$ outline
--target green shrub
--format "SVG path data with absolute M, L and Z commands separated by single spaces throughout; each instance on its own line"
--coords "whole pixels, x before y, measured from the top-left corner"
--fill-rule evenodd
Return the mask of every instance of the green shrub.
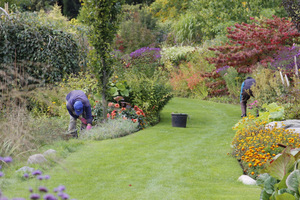
M 99 87 L 98 82 L 96 78 L 90 71 L 85 71 L 87 72 L 80 72 L 76 74 L 70 74 L 68 75 L 60 82 L 58 86 L 63 90 L 70 90 L 69 92 L 72 90 L 80 90 L 84 91 L 86 95 L 92 97 L 92 95 L 93 95 L 97 96 L 99 92 Z M 66 94 L 65 97 L 67 94 L 66 92 Z
M 170 72 L 170 82 L 173 88 L 174 94 L 177 96 L 185 97 L 198 98 L 203 99 L 207 97 L 208 93 L 208 89 L 206 84 L 210 81 L 206 76 L 206 72 L 211 72 L 214 68 L 214 66 L 208 63 L 206 59 L 207 55 L 211 53 L 205 48 L 200 49 L 196 49 L 188 53 L 186 53 L 185 58 L 188 61 L 181 61 L 178 67 L 175 67 L 170 64 L 164 67 Z
M 285 112 L 285 119 L 300 119 L 300 97 L 299 99 L 300 93 L 300 82 L 299 77 L 295 76 L 294 76 L 290 84 L 291 84 L 287 89 L 287 93 L 284 95 L 278 98 L 278 102 L 284 106 Z
M 140 48 L 150 46 L 154 47 L 158 45 L 158 42 L 156 38 L 158 35 L 158 31 L 156 31 L 156 21 L 147 10 L 146 8 L 140 5 L 131 6 L 127 5 L 123 7 L 124 14 L 122 23 L 121 23 L 119 31 L 115 41 L 114 48 L 120 51 L 125 54 L 128 54 Z
M 285 87 L 282 81 L 279 71 L 275 71 L 267 68 L 259 67 L 258 67 L 253 74 L 253 78 L 257 81 L 254 87 L 252 87 L 252 90 L 256 100 L 257 100 L 260 106 L 262 106 L 262 104 L 269 104 L 275 102 L 277 102 L 278 98 L 279 97 L 283 95 L 287 92 Z
M 168 81 L 163 72 L 161 71 L 156 71 L 153 75 L 153 77 L 148 77 L 143 74 L 136 74 L 130 73 L 126 74 L 126 80 L 128 80 L 128 83 L 132 90 L 133 98 L 133 104 L 138 106 L 145 112 L 146 116 L 146 121 L 153 125 L 159 122 L 159 113 L 172 97 L 171 91 L 172 91 L 171 87 L 168 85 Z
M 238 103 L 239 101 L 240 91 L 241 85 L 243 81 L 243 80 L 239 75 L 236 69 L 232 67 L 230 67 L 225 71 L 227 72 L 223 75 L 223 79 L 226 81 L 226 85 L 231 96 L 233 98 L 237 100 Z
M 61 80 L 65 74 L 75 73 L 80 70 L 80 61 L 79 48 L 77 43 L 74 39 L 73 35 L 59 30 L 52 29 L 45 25 L 38 23 L 36 14 L 26 13 L 20 14 L 10 14 L 11 20 L 9 20 L 5 17 L 0 19 L 0 24 L 3 31 L 1 31 L 0 36 L 1 43 L 0 44 L 0 61 L 2 65 L 6 65 L 8 68 L 6 76 L 11 76 L 8 71 L 14 71 L 16 75 L 20 74 L 20 76 L 33 77 L 33 78 L 47 83 Z M 33 80 L 29 79 L 24 82 L 18 83 L 21 87 L 36 82 Z M 16 79 L 17 77 L 12 76 Z
M 179 20 L 176 21 L 176 23 L 173 23 L 171 31 L 172 31 L 175 36 L 176 43 L 182 44 L 186 44 L 199 43 L 201 40 L 201 32 L 198 30 L 199 26 L 197 21 L 196 16 L 190 13 L 186 13 L 186 14 L 180 16 Z
M 130 61 L 129 59 L 130 64 L 128 67 L 130 71 L 130 73 L 139 74 L 143 74 L 148 77 L 152 77 L 156 71 L 160 69 L 162 67 L 160 64 L 161 53 L 160 55 L 161 48 L 154 48 L 144 47 L 135 51 L 130 54 Z
M 182 61 L 186 61 L 186 56 L 187 54 L 192 52 L 197 51 L 197 49 L 196 47 L 188 46 L 175 46 L 171 47 L 163 47 L 161 51 L 161 58 L 163 63 L 166 63 L 167 61 L 171 61 L 171 63 L 176 65 L 177 66 Z

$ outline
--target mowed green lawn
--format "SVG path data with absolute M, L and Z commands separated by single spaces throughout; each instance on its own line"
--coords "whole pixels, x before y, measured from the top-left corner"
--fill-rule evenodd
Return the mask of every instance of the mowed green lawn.
M 161 113 L 161 122 L 155 126 L 125 137 L 111 140 L 90 142 L 78 151 L 72 154 L 59 165 L 47 172 L 51 177 L 46 186 L 52 188 L 62 185 L 66 186 L 69 197 L 79 200 L 124 200 L 142 199 L 153 200 L 171 199 L 194 200 L 250 200 L 259 199 L 261 189 L 257 186 L 246 186 L 236 180 L 242 175 L 242 171 L 237 161 L 229 155 L 231 141 L 235 132 L 230 128 L 240 119 L 240 107 L 235 105 L 220 104 L 206 101 L 178 98 L 173 98 Z M 23 182 L 14 184 L 3 192 L 7 196 L 29 197 L 29 193 L 27 192 L 28 184 Z M 176 128 L 171 125 L 171 112 L 180 112 L 189 114 L 187 128 Z M 35 182 L 29 182 L 33 187 Z

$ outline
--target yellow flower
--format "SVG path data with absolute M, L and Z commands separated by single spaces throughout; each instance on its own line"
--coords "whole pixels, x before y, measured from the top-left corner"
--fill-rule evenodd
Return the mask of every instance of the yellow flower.
M 242 2 L 243 7 L 245 7 L 247 3 L 248 2 Z
M 52 102 L 54 104 L 57 102 Z

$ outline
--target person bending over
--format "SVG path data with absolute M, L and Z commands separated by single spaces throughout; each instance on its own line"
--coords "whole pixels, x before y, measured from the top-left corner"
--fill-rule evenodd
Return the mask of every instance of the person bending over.
M 70 120 L 68 129 L 68 133 L 73 135 L 73 137 L 78 137 L 76 126 L 76 123 L 77 119 L 81 119 L 81 130 L 85 129 L 89 131 L 92 127 L 92 119 L 91 106 L 89 101 L 87 97 L 83 91 L 79 90 L 74 90 L 67 94 L 66 98 L 67 104 L 66 102 L 67 109 L 70 115 Z

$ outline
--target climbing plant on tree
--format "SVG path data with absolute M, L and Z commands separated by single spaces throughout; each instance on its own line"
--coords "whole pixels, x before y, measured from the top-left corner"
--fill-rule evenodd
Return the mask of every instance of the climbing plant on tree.
M 84 1 L 84 5 L 81 10 L 79 18 L 81 21 L 89 26 L 89 32 L 88 34 L 89 42 L 93 47 L 89 53 L 89 64 L 96 76 L 99 84 L 101 84 L 102 103 L 103 107 L 103 114 L 106 118 L 107 110 L 107 96 L 109 79 L 112 74 L 112 56 L 110 53 L 112 50 L 111 45 L 113 41 L 118 28 L 119 22 L 119 15 L 121 12 L 123 1 L 113 0 L 90 0 L 88 1 Z

